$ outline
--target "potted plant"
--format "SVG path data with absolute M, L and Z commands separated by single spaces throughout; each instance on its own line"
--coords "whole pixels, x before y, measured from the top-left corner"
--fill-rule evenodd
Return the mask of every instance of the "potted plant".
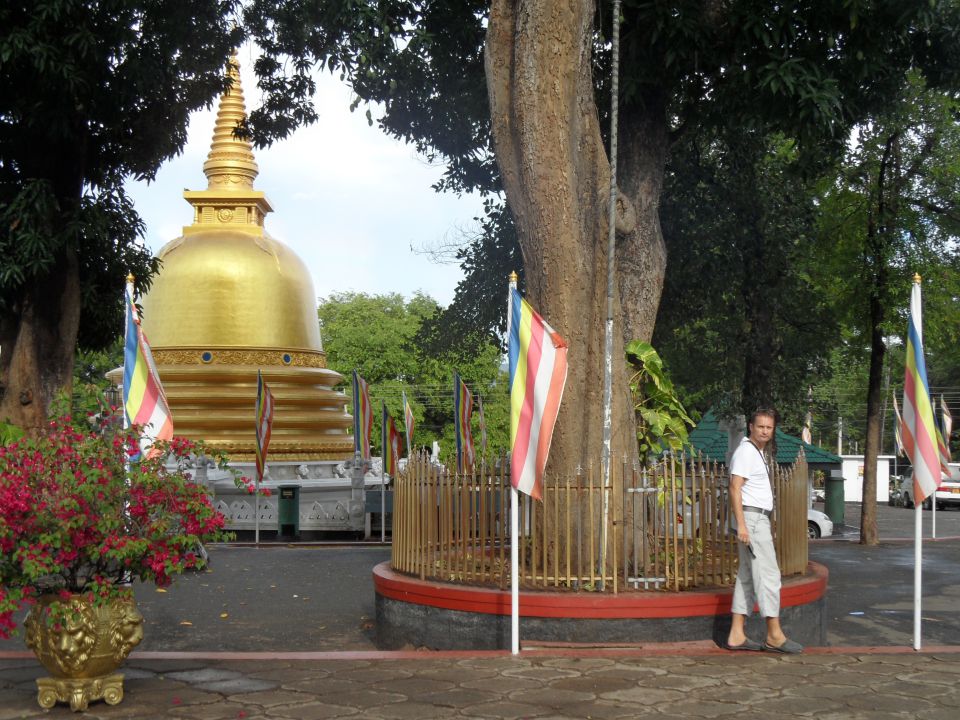
M 165 587 L 177 573 L 205 565 L 202 543 L 225 539 L 223 516 L 213 506 L 207 488 L 192 481 L 189 470 L 204 447 L 181 438 L 155 444 L 149 457 L 138 458 L 140 434 L 137 428 L 119 429 L 108 416 L 89 426 L 79 426 L 66 417 L 53 421 L 40 437 L 23 437 L 0 449 L 0 637 L 9 637 L 15 630 L 14 614 L 27 603 L 26 640 L 52 677 L 38 680 L 38 700 L 42 707 L 52 707 L 57 701 L 69 702 L 74 710 L 85 709 L 89 701 L 103 698 L 112 705 L 122 700 L 122 675 L 112 674 L 142 637 L 142 619 L 134 604 L 131 582 L 136 579 Z

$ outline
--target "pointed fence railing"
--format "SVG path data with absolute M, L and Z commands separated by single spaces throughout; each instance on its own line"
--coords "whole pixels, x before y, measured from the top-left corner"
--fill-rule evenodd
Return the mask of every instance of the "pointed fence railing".
M 728 475 L 724 466 L 698 457 L 674 456 L 646 469 L 622 464 L 611 470 L 611 487 L 603 487 L 599 468 L 578 469 L 572 476 L 546 478 L 542 503 L 520 495 L 519 576 L 523 588 L 579 591 L 672 590 L 728 586 L 734 583 L 738 564 L 736 538 L 729 530 Z M 392 569 L 425 579 L 506 588 L 509 582 L 509 517 L 510 485 L 506 459 L 480 466 L 471 474 L 459 474 L 434 464 L 426 457 L 414 457 L 394 483 Z M 802 456 L 793 466 L 772 469 L 775 500 L 774 535 L 783 575 L 803 573 L 807 566 L 807 465 Z M 609 528 L 602 532 L 604 492 L 610 498 Z M 600 545 L 605 537 L 608 543 L 605 554 Z

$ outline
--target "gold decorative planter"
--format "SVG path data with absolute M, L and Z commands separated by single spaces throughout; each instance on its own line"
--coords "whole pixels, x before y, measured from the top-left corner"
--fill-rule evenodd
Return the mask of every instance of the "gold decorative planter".
M 31 610 L 25 621 L 25 642 L 52 677 L 37 679 L 39 706 L 50 709 L 58 702 L 69 703 L 73 711 L 84 711 L 90 702 L 102 699 L 110 705 L 118 704 L 123 698 L 123 675 L 115 672 L 133 649 L 143 638 L 143 618 L 133 600 L 117 600 L 108 604 L 98 606 L 75 594 L 67 601 L 62 601 L 56 596 L 43 596 Z M 46 609 L 55 601 L 65 604 L 66 613 L 57 612 L 58 622 L 52 622 Z

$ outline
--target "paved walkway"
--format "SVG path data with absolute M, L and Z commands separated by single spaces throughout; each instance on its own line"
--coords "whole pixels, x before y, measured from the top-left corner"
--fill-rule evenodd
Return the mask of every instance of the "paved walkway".
M 911 651 L 911 549 L 894 541 L 871 549 L 837 539 L 814 542 L 810 555 L 830 568 L 828 600 L 830 648 L 811 648 L 801 656 L 725 652 L 708 643 L 620 648 L 525 648 L 518 658 L 503 652 L 379 652 L 372 650 L 373 604 L 369 570 L 389 553 L 385 548 L 221 548 L 214 551 L 213 572 L 184 577 L 165 594 L 143 587 L 137 595 L 148 624 L 145 642 L 125 665 L 125 697 L 119 705 L 91 704 L 85 718 L 283 719 L 300 720 L 349 717 L 388 720 L 431 720 L 435 718 L 725 718 L 748 720 L 774 717 L 825 720 L 954 719 L 960 715 L 960 615 L 956 611 L 960 590 L 955 569 L 960 561 L 960 513 L 944 513 L 939 527 L 953 540 L 932 543 L 925 550 L 924 651 Z M 37 705 L 35 680 L 44 672 L 18 639 L 0 642 L 0 719 L 76 717 L 65 704 L 45 712 Z M 884 538 L 909 536 L 910 511 L 880 508 Z
M 525 652 L 516 658 L 503 653 L 395 653 L 380 659 L 333 655 L 311 659 L 281 659 L 263 656 L 242 661 L 198 656 L 164 660 L 135 656 L 127 662 L 124 700 L 117 707 L 95 702 L 86 713 L 86 718 L 181 718 L 190 720 L 367 718 L 387 720 L 426 720 L 436 718 L 667 718 L 734 718 L 744 720 L 779 718 L 815 718 L 819 720 L 884 720 L 889 719 L 954 720 L 960 712 L 960 654 L 954 649 L 873 653 L 863 650 L 814 652 L 789 657 L 763 653 L 723 653 L 705 648 L 675 648 L 635 650 Z M 0 719 L 75 717 L 65 704 L 46 712 L 36 705 L 34 680 L 39 674 L 35 660 L 0 660 Z

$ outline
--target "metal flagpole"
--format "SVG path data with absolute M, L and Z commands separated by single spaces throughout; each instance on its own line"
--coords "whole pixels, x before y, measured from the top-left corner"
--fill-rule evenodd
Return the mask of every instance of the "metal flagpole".
M 511 653 L 515 655 L 519 654 L 519 554 L 518 550 L 519 540 L 519 513 L 518 508 L 519 494 L 516 488 L 511 487 L 510 497 L 511 501 L 510 515 L 511 523 Z
M 922 534 L 921 530 L 922 522 L 922 502 L 916 502 L 916 492 L 914 492 L 915 520 L 915 532 L 914 537 L 915 541 L 914 574 L 914 613 L 913 636 L 913 649 L 919 651 L 921 647 L 921 600 L 922 596 L 921 589 L 922 563 Z
M 612 402 L 613 328 L 614 286 L 616 233 L 617 163 L 619 61 L 620 0 L 614 0 L 612 23 L 612 63 L 610 149 L 610 191 L 608 215 L 607 280 L 607 311 L 605 327 L 603 410 L 604 425 L 603 429 L 602 468 L 604 485 L 602 507 L 603 520 L 601 530 L 600 567 L 600 591 L 604 589 L 608 538 L 609 492 L 611 481 Z
M 380 476 L 381 482 L 381 516 L 380 520 L 381 528 L 381 543 L 385 544 L 385 489 L 386 475 L 385 469 L 387 441 L 387 411 L 385 401 L 382 401 L 382 428 L 381 437 L 382 441 L 381 450 L 381 472 Z
M 512 470 L 508 467 L 508 474 L 511 478 L 510 507 L 510 542 L 511 550 L 510 554 L 511 576 L 511 653 L 515 655 L 519 654 L 519 514 L 518 508 L 519 494 L 516 488 L 512 486 Z M 507 344 L 509 349 L 512 328 L 512 294 L 517 286 L 517 276 L 515 272 L 511 272 L 508 285 L 507 322 L 506 330 Z M 511 443 L 513 440 L 513 421 L 511 417 Z M 511 447 L 510 461 L 512 467 L 513 455 L 513 448 Z M 512 393 L 512 387 L 508 390 Z

